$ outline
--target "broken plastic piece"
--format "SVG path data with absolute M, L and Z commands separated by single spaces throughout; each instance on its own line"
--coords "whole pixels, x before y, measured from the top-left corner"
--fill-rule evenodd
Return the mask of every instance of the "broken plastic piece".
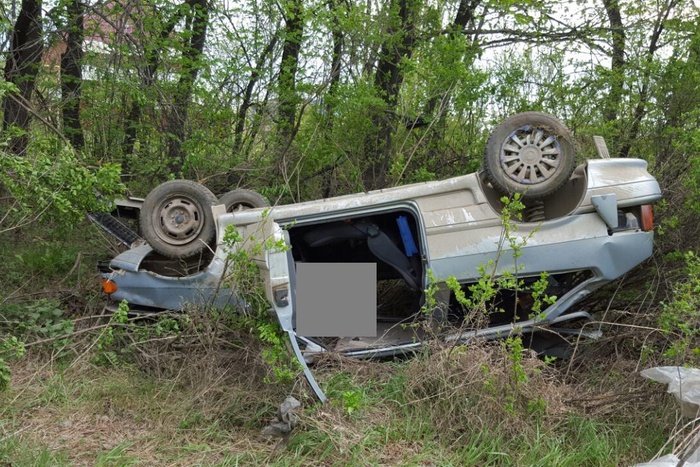
M 681 460 L 676 456 L 672 454 L 668 454 L 652 461 L 643 463 L 636 464 L 634 467 L 676 467 L 680 464 Z M 687 461 L 682 464 L 685 467 L 700 467 L 700 462 L 687 462 Z
M 264 428 L 263 427 L 262 434 L 264 435 L 274 437 L 287 437 L 290 432 L 291 432 L 298 422 L 298 417 L 294 412 L 294 410 L 300 407 L 301 403 L 295 398 L 291 396 L 288 396 L 279 408 L 277 415 L 277 420 Z
M 662 383 L 668 384 L 667 392 L 672 394 L 680 401 L 682 413 L 684 417 L 693 419 L 698 417 L 698 413 L 700 409 L 700 369 L 679 367 L 677 366 L 667 366 L 665 367 L 655 367 L 644 370 L 639 373 L 644 377 Z
M 611 192 L 611 194 L 591 196 L 591 202 L 602 218 L 610 228 L 614 229 L 618 227 L 617 204 L 617 198 L 615 194 Z
M 667 392 L 673 394 L 680 403 L 683 417 L 697 419 L 700 406 L 700 369 L 672 366 L 666 367 L 654 367 L 639 372 L 644 378 L 663 383 L 668 384 Z M 645 463 L 636 464 L 636 467 L 667 467 L 682 465 L 689 467 L 700 467 L 700 440 L 697 436 L 684 446 L 680 448 L 678 454 L 669 454 Z

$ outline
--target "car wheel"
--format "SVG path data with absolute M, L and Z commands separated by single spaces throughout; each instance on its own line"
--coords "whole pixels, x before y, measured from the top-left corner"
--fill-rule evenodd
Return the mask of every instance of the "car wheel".
M 546 196 L 560 189 L 570 177 L 575 167 L 575 151 L 572 137 L 564 124 L 554 117 L 540 112 L 527 112 L 511 116 L 496 127 L 489 137 L 484 154 L 483 167 L 489 180 L 495 188 L 506 194 L 520 193 L 524 199 L 534 199 Z
M 226 193 L 220 197 L 218 203 L 226 205 L 226 212 L 234 212 L 244 210 L 271 206 L 267 199 L 260 194 L 254 191 L 246 189 L 236 189 Z
M 165 256 L 173 258 L 185 258 L 200 252 L 211 242 L 215 235 L 215 224 L 211 210 L 212 205 L 217 204 L 216 196 L 204 186 L 190 180 L 172 180 L 155 187 L 146 197 L 141 210 L 140 219 L 143 236 L 155 251 Z

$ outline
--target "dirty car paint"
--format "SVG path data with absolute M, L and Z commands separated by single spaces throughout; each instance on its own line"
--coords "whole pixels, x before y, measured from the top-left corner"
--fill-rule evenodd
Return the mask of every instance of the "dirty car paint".
M 450 276 L 465 284 L 479 279 L 479 267 L 499 257 L 497 274 L 515 268 L 514 260 L 507 250 L 498 252 L 502 229 L 497 195 L 477 173 L 440 181 L 428 182 L 283 206 L 226 213 L 222 206 L 213 207 L 218 241 L 213 261 L 199 273 L 182 277 L 160 276 L 142 268 L 141 264 L 150 251 L 147 245 L 128 250 L 111 261 L 111 271 L 102 274 L 117 283 L 118 291 L 111 298 L 115 300 L 126 299 L 130 304 L 169 309 L 181 309 L 187 303 L 208 303 L 220 307 L 228 305 L 241 306 L 241 302 L 230 287 L 222 287 L 226 273 L 226 259 L 229 253 L 222 241 L 227 228 L 235 228 L 244 239 L 281 241 L 291 247 L 290 230 L 371 216 L 378 218 L 386 213 L 399 212 L 413 216 L 416 226 L 415 241 L 421 255 L 421 286 L 427 287 L 427 269 L 431 270 L 440 287 L 439 298 L 448 299 L 449 291 L 444 283 Z M 653 233 L 632 227 L 612 232 L 591 201 L 592 196 L 607 196 L 616 201 L 618 210 L 653 203 L 661 197 L 659 185 L 647 171 L 646 161 L 632 159 L 589 160 L 574 172 L 570 185 L 550 197 L 555 214 L 537 222 L 520 222 L 514 235 L 527 240 L 518 259 L 518 274 L 524 277 L 535 276 L 544 271 L 554 274 L 586 270 L 590 276 L 572 287 L 540 316 L 516 324 L 520 330 L 533 330 L 542 325 L 563 322 L 566 316 L 580 318 L 570 310 L 576 303 L 596 289 L 627 272 L 649 257 L 653 248 Z M 309 369 L 299 342 L 305 343 L 307 351 L 324 351 L 311 341 L 295 334 L 294 261 L 292 251 L 272 250 L 262 251 L 253 258 L 260 269 L 267 297 L 282 328 L 290 338 L 293 349 L 313 390 L 322 401 L 325 397 Z M 420 341 L 380 348 L 346 351 L 347 355 L 362 357 L 388 355 L 414 350 L 420 346 Z M 479 334 L 490 339 L 513 331 L 517 326 L 510 324 L 484 330 Z M 451 340 L 466 341 L 465 336 L 455 335 Z M 245 248 L 245 241 L 233 248 Z

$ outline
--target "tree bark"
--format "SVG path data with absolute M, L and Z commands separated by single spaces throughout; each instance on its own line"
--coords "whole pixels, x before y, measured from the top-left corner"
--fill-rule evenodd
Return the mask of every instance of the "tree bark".
M 376 131 L 369 135 L 365 143 L 365 155 L 369 161 L 368 167 L 362 175 L 366 190 L 376 189 L 385 186 L 388 172 L 393 154 L 393 134 L 397 120 L 396 109 L 399 93 L 404 77 L 401 66 L 402 61 L 411 58 L 416 37 L 416 23 L 420 2 L 416 0 L 392 0 L 389 7 L 389 21 L 380 50 L 374 83 L 376 88 L 386 107 L 381 111 L 374 110 L 373 119 Z
M 344 44 L 344 33 L 340 25 L 340 22 L 338 17 L 340 13 L 338 0 L 328 0 L 328 7 L 331 18 L 331 32 L 333 48 L 331 56 L 331 67 L 329 81 L 328 96 L 335 96 L 340 83 L 340 79 Z M 329 104 L 326 105 L 327 123 L 328 128 L 332 126 L 333 109 Z
M 303 0 L 289 0 L 286 6 L 284 15 L 285 25 L 282 33 L 283 39 L 283 47 L 278 80 L 279 104 L 279 116 L 278 129 L 280 138 L 278 150 L 280 157 L 285 154 L 296 132 L 296 121 L 299 98 L 295 85 L 304 26 L 303 15 Z
M 603 0 L 612 35 L 611 72 L 610 91 L 604 109 L 604 118 L 606 122 L 611 122 L 617 120 L 617 113 L 623 95 L 624 77 L 625 53 L 626 36 L 618 0 Z
M 182 149 L 182 144 L 186 139 L 186 128 L 188 109 L 193 91 L 194 85 L 201 67 L 201 60 L 205 43 L 208 24 L 208 12 L 206 0 L 186 0 L 189 7 L 186 30 L 190 33 L 182 52 L 181 72 L 173 98 L 173 102 L 167 114 L 168 136 L 168 150 L 169 160 L 168 167 L 172 174 L 181 172 L 185 162 L 185 155 Z
M 74 148 L 79 150 L 83 148 L 84 142 L 83 130 L 81 125 L 79 108 L 81 100 L 82 72 L 82 66 L 83 50 L 82 45 L 84 32 L 83 28 L 84 6 L 80 0 L 71 0 L 67 6 L 68 28 L 66 40 L 66 49 L 61 58 L 61 81 L 62 103 L 63 129 L 64 133 Z
M 466 42 L 470 35 L 466 32 L 468 25 L 474 22 L 475 18 L 475 12 L 482 0 L 460 0 L 460 2 L 454 19 L 447 28 L 447 33 L 449 38 L 455 40 L 461 37 Z M 436 93 L 429 98 L 424 108 L 424 116 L 432 121 L 437 121 L 440 126 L 443 126 L 444 122 L 445 109 L 449 107 L 451 99 L 451 95 L 449 89 L 452 83 L 447 83 L 447 87 L 441 93 Z M 469 44 L 465 48 L 465 53 L 462 59 L 465 60 L 468 58 Z M 477 39 L 477 33 L 474 33 L 469 43 L 474 44 Z M 439 135 L 434 130 L 428 140 L 433 140 Z M 438 117 L 434 116 L 436 111 L 438 111 Z
M 6 58 L 4 73 L 4 80 L 17 86 L 19 93 L 3 97 L 3 131 L 15 125 L 23 134 L 10 137 L 9 150 L 18 155 L 23 155 L 26 151 L 28 144 L 28 136 L 26 132 L 29 128 L 31 117 L 28 109 L 35 89 L 36 79 L 42 55 L 41 0 L 22 0 L 21 9 L 13 29 L 10 49 Z
M 183 8 L 178 8 L 158 34 L 158 41 L 149 40 L 148 38 L 144 39 L 144 61 L 135 65 L 139 71 L 140 80 L 144 91 L 153 87 L 156 83 L 156 75 L 160 62 L 160 55 L 162 44 L 173 32 L 176 25 L 184 16 Z M 124 128 L 125 138 L 122 146 L 124 155 L 126 156 L 133 153 L 143 112 L 142 104 L 139 99 L 132 99 L 127 115 L 124 122 Z M 128 159 L 124 159 L 122 166 L 122 177 L 126 176 L 129 172 Z M 153 14 L 159 14 L 158 11 Z
M 648 67 L 643 71 L 642 82 L 642 86 L 633 116 L 633 121 L 630 130 L 624 139 L 624 143 L 619 152 L 619 157 L 628 157 L 632 144 L 638 138 L 641 122 L 646 113 L 646 108 L 649 96 L 649 90 L 650 72 Z M 646 57 L 647 65 L 650 64 L 660 45 L 659 43 L 661 35 L 665 29 L 665 24 L 671 12 L 677 4 L 679 0 L 670 0 L 662 12 L 661 11 L 654 25 L 649 45 L 646 51 Z
M 238 153 L 243 146 L 243 138 L 248 111 L 252 104 L 252 98 L 254 89 L 262 74 L 263 68 L 268 59 L 272 54 L 278 40 L 277 32 L 270 40 L 259 56 L 249 78 L 244 92 L 243 99 L 237 113 L 236 124 L 234 131 L 234 137 L 233 152 Z
M 345 34 L 341 26 L 340 18 L 341 12 L 341 3 L 337 0 L 327 0 L 326 4 L 331 18 L 330 27 L 332 45 L 330 73 L 328 79 L 328 89 L 324 103 L 324 110 L 323 129 L 326 135 L 326 139 L 332 138 L 332 134 L 337 102 L 336 98 L 340 81 L 341 72 L 345 41 Z M 340 156 L 318 172 L 322 175 L 322 193 L 324 198 L 328 198 L 334 195 L 333 183 Z

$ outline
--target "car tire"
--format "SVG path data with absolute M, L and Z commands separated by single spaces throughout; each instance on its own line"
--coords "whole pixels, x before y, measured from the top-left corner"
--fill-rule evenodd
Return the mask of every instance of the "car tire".
M 244 189 L 236 189 L 226 193 L 219 198 L 218 203 L 226 205 L 226 212 L 235 212 L 247 209 L 266 207 L 270 206 L 269 201 L 262 195 L 252 190 Z
M 215 238 L 215 224 L 211 210 L 212 206 L 218 203 L 216 196 L 207 188 L 195 182 L 187 180 L 171 180 L 156 187 L 147 195 L 143 203 L 140 216 L 141 229 L 145 239 L 155 251 L 167 257 L 174 258 L 185 258 L 201 252 Z
M 483 167 L 488 179 L 496 189 L 506 194 L 520 193 L 524 199 L 536 199 L 550 195 L 563 186 L 570 177 L 575 167 L 575 150 L 572 136 L 566 126 L 555 117 L 539 112 L 526 112 L 511 116 L 496 127 L 492 132 L 487 142 L 483 158 Z

